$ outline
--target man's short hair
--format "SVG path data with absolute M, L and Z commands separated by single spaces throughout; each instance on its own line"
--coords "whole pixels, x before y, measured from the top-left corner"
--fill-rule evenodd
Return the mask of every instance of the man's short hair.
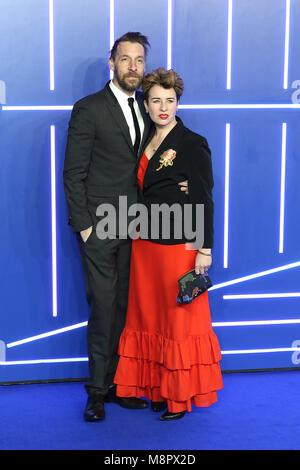
M 110 53 L 110 58 L 114 61 L 116 56 L 117 48 L 120 42 L 126 42 L 137 43 L 141 44 L 144 48 L 145 56 L 146 57 L 148 52 L 148 48 L 150 48 L 150 44 L 147 37 L 138 32 L 127 32 L 115 41 Z

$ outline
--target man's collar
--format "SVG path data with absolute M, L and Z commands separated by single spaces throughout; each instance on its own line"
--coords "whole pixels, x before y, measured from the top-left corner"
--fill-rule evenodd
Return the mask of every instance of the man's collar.
M 115 85 L 112 80 L 109 83 L 109 85 L 112 91 L 118 100 L 123 101 L 123 102 L 128 100 L 129 96 Z M 135 91 L 131 97 L 134 99 L 136 98 L 135 93 Z

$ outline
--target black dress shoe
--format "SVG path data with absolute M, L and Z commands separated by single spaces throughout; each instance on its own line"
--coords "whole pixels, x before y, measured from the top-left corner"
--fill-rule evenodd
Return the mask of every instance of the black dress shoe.
M 166 411 L 160 418 L 160 420 L 165 421 L 177 420 L 184 417 L 185 413 L 185 411 L 180 412 L 176 413 L 172 413 L 168 411 Z
M 86 409 L 85 407 L 84 416 L 85 421 L 92 422 L 96 422 L 104 419 L 105 417 L 104 402 L 104 396 L 100 394 L 97 395 L 89 396 L 87 400 Z
M 161 401 L 157 402 L 151 401 L 151 407 L 154 412 L 160 412 L 167 408 L 167 403 L 163 401 Z
M 131 409 L 144 409 L 149 407 L 149 405 L 147 401 L 134 397 L 128 397 L 130 398 L 116 396 L 114 400 L 114 402 L 118 404 L 124 408 Z

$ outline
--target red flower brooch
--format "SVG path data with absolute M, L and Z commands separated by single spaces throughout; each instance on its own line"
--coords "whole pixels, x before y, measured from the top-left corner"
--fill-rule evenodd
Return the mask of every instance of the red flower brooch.
M 155 170 L 158 171 L 163 167 L 172 166 L 173 164 L 173 160 L 175 159 L 176 155 L 176 151 L 172 149 L 167 149 L 160 157 L 160 161 L 159 159 L 160 166 Z

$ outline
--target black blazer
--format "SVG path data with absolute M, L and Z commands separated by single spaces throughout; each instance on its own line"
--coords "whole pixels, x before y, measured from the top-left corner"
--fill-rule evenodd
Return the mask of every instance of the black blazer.
M 111 90 L 108 82 L 103 89 L 76 102 L 73 108 L 69 125 L 63 176 L 64 180 L 64 187 L 69 213 L 69 223 L 76 233 L 96 224 L 99 219 L 95 214 L 97 206 L 102 203 L 109 203 L 115 205 L 118 221 L 118 197 L 125 194 L 128 198 L 128 205 L 137 202 L 137 184 L 136 175 L 138 159 L 133 148 L 127 123 L 117 99 Z M 145 127 L 140 149 L 142 148 L 147 137 L 150 126 L 149 120 L 144 108 L 142 94 L 136 91 L 136 96 L 144 121 Z
M 204 204 L 204 239 L 203 248 L 213 248 L 213 218 L 214 206 L 212 196 L 212 190 L 214 183 L 212 169 L 211 153 L 206 139 L 185 127 L 179 117 L 177 117 L 177 124 L 170 132 L 152 157 L 149 162 L 145 174 L 143 184 L 143 191 L 140 195 L 140 200 L 148 209 L 149 216 L 148 225 L 148 239 L 154 242 L 166 244 L 187 243 L 188 239 L 184 237 L 184 230 L 182 229 L 183 236 L 181 240 L 174 238 L 174 225 L 171 229 L 171 237 L 169 240 L 163 239 L 161 230 L 159 230 L 159 239 L 151 238 L 151 233 L 149 228 L 151 223 L 151 204 L 161 204 L 166 203 L 170 205 L 177 203 L 181 204 L 182 209 L 184 204 L 192 204 L 192 226 L 194 231 L 196 229 L 195 210 L 195 204 Z M 163 167 L 157 171 L 160 166 L 159 160 L 162 154 L 168 149 L 172 149 L 176 151 L 176 156 L 173 162 L 173 166 Z M 187 195 L 179 189 L 178 182 L 188 179 L 189 195 Z M 151 139 L 155 130 L 152 128 L 149 134 L 149 137 L 145 143 L 144 148 Z M 171 224 L 174 223 L 174 219 L 171 212 Z

